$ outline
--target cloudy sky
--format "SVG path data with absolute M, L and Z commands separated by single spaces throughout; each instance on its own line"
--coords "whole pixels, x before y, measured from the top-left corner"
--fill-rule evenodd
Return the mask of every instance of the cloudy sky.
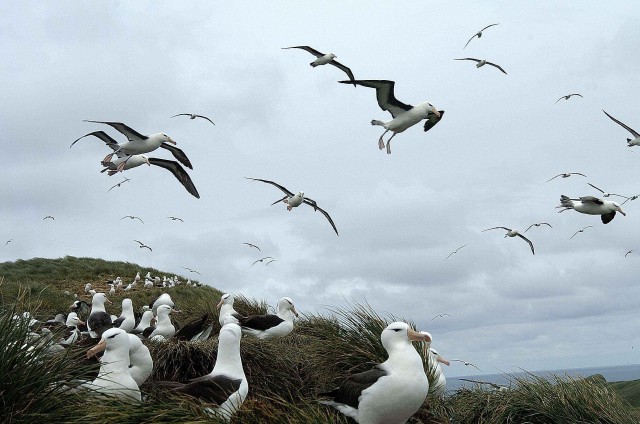
M 640 128 L 636 91 L 640 84 L 640 9 L 632 2 L 558 2 L 366 2 L 242 2 L 47 2 L 7 1 L 1 6 L 0 119 L 3 174 L 0 240 L 1 261 L 71 255 L 128 261 L 184 275 L 186 266 L 199 271 L 208 285 L 274 303 L 282 296 L 290 296 L 302 312 L 327 313 L 326 307 L 366 301 L 379 313 L 411 319 L 434 336 L 434 346 L 446 357 L 470 360 L 486 373 L 639 363 L 639 326 L 640 202 L 629 201 L 610 224 L 573 211 L 557 214 L 560 195 L 599 195 L 587 182 L 612 193 L 640 195 L 640 153 L 626 147 L 627 132 L 603 115 L 602 108 L 633 128 Z M 164 169 L 143 166 L 112 177 L 100 173 L 100 161 L 109 151 L 100 140 L 87 137 L 69 149 L 70 142 L 91 131 L 103 130 L 121 142 L 124 137 L 106 125 L 87 123 L 83 119 L 123 122 L 145 135 L 163 131 L 175 139 L 194 165 L 190 174 L 202 197 L 196 200 Z M 280 48 L 305 44 L 333 54 L 360 79 L 396 80 L 396 98 L 411 105 L 427 100 L 447 114 L 428 134 L 418 125 L 394 137 L 391 156 L 376 147 L 382 128 L 369 125 L 372 119 L 389 120 L 389 114 L 379 109 L 373 89 L 338 84 L 346 75 L 333 66 L 310 68 L 313 57 L 305 51 Z M 305 205 L 288 213 L 284 204 L 269 205 L 282 195 L 276 188 L 244 177 L 269 178 L 296 192 L 302 190 L 332 215 L 341 236 L 336 236 L 325 218 Z M 535 257 L 525 242 L 485 228 L 500 226 L 523 229 L 542 220 L 554 226 L 533 228 L 526 233 L 536 247 Z M 484 58 L 502 65 L 508 76 L 493 68 L 453 58 Z M 186 112 L 207 115 L 215 124 L 169 116 Z M 471 34 L 492 23 L 499 23 L 463 49 Z M 468 375 L 474 370 L 453 363 L 447 375 Z M 279 259 L 269 265 L 250 265 L 262 255 Z M 585 177 L 548 179 L 562 172 L 582 172 Z M 576 92 L 584 95 L 555 103 L 560 96 Z M 145 242 L 154 250 L 139 249 L 133 238 Z M 163 149 L 148 156 L 172 159 Z M 131 181 L 106 193 L 126 175 Z M 120 219 L 126 215 L 139 215 L 145 222 Z M 262 253 L 241 243 L 259 244 Z M 569 240 L 576 230 L 595 225 Z M 184 224 L 165 217 L 182 217 Z

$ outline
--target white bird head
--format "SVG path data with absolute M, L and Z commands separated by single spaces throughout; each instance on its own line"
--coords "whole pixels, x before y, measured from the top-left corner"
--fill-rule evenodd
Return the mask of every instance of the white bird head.
M 278 302 L 278 309 L 279 313 L 281 313 L 288 311 L 289 309 L 297 318 L 299 315 L 291 299 L 287 297 L 282 297 Z
M 164 138 L 164 142 L 171 143 L 175 145 L 177 144 L 171 137 L 163 133 L 160 135 Z
M 231 294 L 227 293 L 222 296 L 219 303 L 217 304 L 216 308 L 219 309 L 220 309 L 223 304 L 226 304 L 233 305 L 234 301 L 234 296 Z
M 305 192 L 301 191 L 298 193 L 298 197 L 299 196 L 302 198 L 304 198 L 304 193 Z
M 619 212 L 624 216 L 626 216 L 626 213 L 622 211 L 621 206 L 616 202 L 612 202 L 613 206 L 614 206 L 614 210 Z
M 337 58 L 338 57 L 334 54 L 332 53 L 328 54 L 330 55 L 331 59 Z
M 148 157 L 144 155 L 141 155 L 142 159 L 143 159 L 143 163 L 145 163 L 149 166 L 151 166 L 151 164 Z
M 427 332 L 418 332 L 414 330 L 407 324 L 403 322 L 395 322 L 390 324 L 382 331 L 381 340 L 384 348 L 389 351 L 399 344 L 402 344 L 413 341 L 421 341 L 429 343 L 432 341 L 431 335 Z

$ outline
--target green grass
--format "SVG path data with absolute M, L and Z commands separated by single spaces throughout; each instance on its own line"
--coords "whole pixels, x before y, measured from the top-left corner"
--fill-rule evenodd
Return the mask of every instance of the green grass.
M 0 354 L 0 379 L 0 414 L 4 422 L 57 422 L 78 423 L 101 422 L 143 423 L 170 422 L 213 422 L 203 411 L 204 406 L 199 400 L 153 389 L 151 384 L 143 386 L 144 402 L 140 405 L 132 405 L 102 396 L 68 393 L 68 385 L 97 366 L 81 361 L 82 349 L 72 349 L 55 356 L 47 354 L 47 345 L 28 339 L 26 324 L 11 317 L 26 310 L 40 319 L 47 319 L 68 308 L 74 298 L 63 292 L 84 293 L 84 286 L 88 281 L 99 289 L 107 290 L 104 281 L 120 275 L 127 283 L 139 270 L 143 276 L 147 271 L 162 277 L 165 273 L 124 262 L 108 262 L 97 259 L 66 257 L 58 259 L 37 259 L 0 264 L 0 346 L 8 346 Z M 380 332 L 391 322 L 403 319 L 392 316 L 381 316 L 367 304 L 355 303 L 344 308 L 335 308 L 324 314 L 307 314 L 298 319 L 294 331 L 286 338 L 264 341 L 244 337 L 240 346 L 244 367 L 250 386 L 249 395 L 241 410 L 234 417 L 233 422 L 246 424 L 283 423 L 353 423 L 332 408 L 317 403 L 318 394 L 336 386 L 345 374 L 367 370 L 373 362 L 385 361 L 386 354 L 380 343 Z M 610 384 L 597 379 L 576 380 L 558 377 L 551 381 L 533 378 L 512 381 L 512 391 L 492 392 L 481 388 L 463 389 L 443 399 L 430 395 L 411 422 L 432 423 L 636 423 L 630 404 L 638 405 L 639 384 Z M 179 326 L 208 312 L 215 326 L 212 338 L 203 342 L 182 342 L 171 340 L 165 343 L 146 342 L 154 359 L 154 370 L 149 381 L 166 380 L 184 381 L 210 372 L 215 362 L 219 327 L 215 307 L 222 293 L 213 288 L 180 286 L 170 289 L 138 289 L 116 295 L 106 311 L 119 315 L 121 299 L 126 296 L 131 298 L 137 310 L 167 291 L 183 313 L 171 316 Z M 236 295 L 235 309 L 244 314 L 266 313 L 266 302 Z M 433 379 L 431 363 L 424 358 L 428 378 Z

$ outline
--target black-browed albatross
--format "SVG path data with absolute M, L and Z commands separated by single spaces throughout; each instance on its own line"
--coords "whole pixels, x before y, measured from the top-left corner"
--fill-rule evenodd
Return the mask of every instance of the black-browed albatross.
M 532 242 L 527 238 L 523 235 L 519 233 L 519 231 L 515 229 L 511 229 L 506 227 L 498 226 L 499 227 L 494 227 L 483 230 L 481 231 L 483 232 L 496 229 L 503 229 L 507 231 L 507 232 L 504 237 L 513 237 L 517 236 L 526 241 L 529 245 L 533 254 L 535 255 L 534 247 Z
M 617 119 L 610 115 L 605 111 L 603 110 L 604 113 L 612 120 L 617 123 L 628 131 L 632 134 L 634 138 L 633 139 L 629 138 L 627 138 L 627 143 L 628 147 L 636 146 L 640 145 L 640 133 L 639 133 Z
M 500 66 L 494 63 L 488 61 L 484 59 L 466 58 L 460 58 L 458 59 L 453 59 L 456 60 L 464 60 L 475 61 L 476 63 L 476 67 L 479 68 L 485 65 L 490 65 L 498 69 L 505 74 L 507 74 L 507 72 Z
M 190 120 L 194 120 L 197 118 L 202 118 L 207 120 L 214 125 L 216 124 L 209 118 L 205 116 L 196 114 L 186 113 L 179 113 L 181 114 L 177 114 L 171 117 L 172 118 L 179 116 L 189 116 Z
M 295 194 L 280 184 L 267 180 L 255 178 L 245 177 L 246 179 L 263 182 L 275 186 L 285 193 L 284 197 L 273 202 L 272 205 L 281 202 L 287 203 L 287 210 L 290 211 L 294 208 L 304 203 L 314 208 L 314 210 L 319 211 L 327 218 L 335 232 L 338 236 L 338 231 L 332 219 L 327 212 L 320 208 L 314 200 L 304 196 L 304 192 L 301 191 L 297 194 Z
M 291 47 L 281 48 L 284 49 L 300 49 L 305 50 L 317 57 L 317 59 L 310 63 L 310 66 L 315 67 L 326 64 L 330 64 L 340 69 L 346 73 L 350 80 L 355 86 L 355 80 L 354 76 L 352 72 L 349 68 L 334 60 L 337 56 L 332 53 L 325 54 L 318 51 L 314 49 L 309 46 L 293 46 Z
M 481 38 L 483 34 L 483 31 L 493 26 L 500 25 L 497 23 L 495 24 L 491 24 L 485 27 L 472 36 L 467 42 L 463 48 L 464 50 L 468 44 L 474 39 L 472 38 L 478 37 L 476 38 Z
M 394 95 L 394 88 L 395 82 L 388 80 L 355 80 L 355 84 L 376 89 L 376 96 L 379 107 L 383 110 L 388 112 L 392 115 L 393 119 L 389 121 L 385 122 L 378 120 L 372 120 L 370 125 L 377 125 L 382 126 L 386 129 L 380 137 L 378 143 L 380 150 L 384 149 L 385 145 L 383 138 L 388 131 L 394 132 L 387 142 L 387 154 L 391 153 L 390 146 L 390 142 L 396 134 L 400 133 L 412 126 L 425 119 L 424 130 L 425 132 L 429 130 L 441 120 L 444 111 L 439 111 L 430 103 L 425 101 L 414 106 L 403 103 L 396 99 Z M 347 84 L 352 83 L 352 81 L 338 81 L 341 83 Z
M 622 214 L 626 216 L 618 203 L 612 201 L 602 200 L 593 196 L 584 196 L 577 199 L 572 199 L 565 195 L 561 195 L 560 202 L 562 204 L 556 207 L 561 209 L 558 213 L 571 209 L 581 213 L 593 215 L 600 215 L 604 225 L 612 221 L 618 211 Z

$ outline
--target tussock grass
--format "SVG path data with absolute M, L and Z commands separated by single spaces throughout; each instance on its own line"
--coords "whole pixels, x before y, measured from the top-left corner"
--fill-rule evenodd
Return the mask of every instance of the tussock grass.
M 71 349 L 54 356 L 47 353 L 48 345 L 41 340 L 28 338 L 28 322 L 11 318 L 27 310 L 43 321 L 67 309 L 73 298 L 62 293 L 70 287 L 81 293 L 85 283 L 122 276 L 132 278 L 138 270 L 143 275 L 148 270 L 133 264 L 68 257 L 54 260 L 39 259 L 0 264 L 0 376 L 0 416 L 4 422 L 39 422 L 93 423 L 100 422 L 141 423 L 177 422 L 185 423 L 221 422 L 203 412 L 207 405 L 196 399 L 166 390 L 156 390 L 143 386 L 143 403 L 131 404 L 93 393 L 69 393 L 68 384 L 97 372 L 97 365 L 85 364 L 79 359 L 85 352 L 81 349 Z M 265 341 L 249 338 L 242 338 L 241 353 L 250 388 L 248 398 L 231 422 L 246 424 L 283 423 L 343 424 L 352 422 L 330 407 L 318 403 L 319 394 L 335 387 L 345 375 L 370 369 L 372 365 L 386 360 L 386 353 L 380 344 L 380 333 L 390 322 L 403 320 L 391 315 L 381 316 L 366 303 L 353 303 L 344 308 L 329 308 L 327 314 L 306 314 L 296 321 L 294 331 L 285 338 Z M 630 408 L 609 385 L 596 379 L 586 380 L 556 377 L 550 380 L 533 377 L 512 381 L 512 389 L 505 391 L 488 391 L 481 388 L 462 389 L 444 399 L 429 394 L 426 402 L 410 422 L 426 424 L 435 423 L 602 423 L 623 424 L 635 422 Z M 216 361 L 219 327 L 215 307 L 222 293 L 212 288 L 179 286 L 171 289 L 139 289 L 117 295 L 106 311 L 119 315 L 121 298 L 131 297 L 137 309 L 158 297 L 163 292 L 169 292 L 182 313 L 171 316 L 180 325 L 208 313 L 215 327 L 211 339 L 199 342 L 169 341 L 162 343 L 145 341 L 154 360 L 154 369 L 149 381 L 169 380 L 183 381 L 209 373 Z M 245 315 L 273 313 L 265 301 L 245 298 L 236 293 L 235 309 Z M 428 376 L 433 383 L 435 366 L 428 355 L 422 359 Z M 151 270 L 152 275 L 164 275 L 156 270 Z M 422 356 L 422 345 L 415 347 Z

